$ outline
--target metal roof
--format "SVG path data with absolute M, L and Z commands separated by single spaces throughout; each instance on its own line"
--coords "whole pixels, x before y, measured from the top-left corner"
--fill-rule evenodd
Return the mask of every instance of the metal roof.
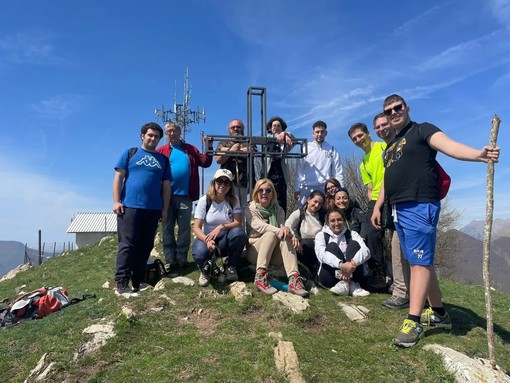
M 87 233 L 102 232 L 100 233 L 109 232 L 117 232 L 117 216 L 114 212 L 106 213 L 99 213 L 77 213 L 67 230 L 67 233 Z

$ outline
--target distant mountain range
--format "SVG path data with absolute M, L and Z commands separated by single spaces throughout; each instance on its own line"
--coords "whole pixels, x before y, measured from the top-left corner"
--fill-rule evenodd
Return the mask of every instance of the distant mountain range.
M 11 270 L 20 265 L 24 263 L 25 251 L 25 246 L 23 243 L 15 241 L 0 241 L 0 277 L 6 274 Z M 32 260 L 37 259 L 38 251 L 30 248 L 28 250 L 28 255 Z
M 451 278 L 461 283 L 483 285 L 483 243 L 482 241 L 464 233 L 456 230 L 450 230 L 448 237 L 457 239 L 458 243 L 456 259 L 450 264 L 449 271 L 452 275 Z M 508 276 L 510 273 L 510 237 L 499 236 L 495 240 L 493 235 L 493 241 L 491 241 L 490 268 L 491 286 L 499 290 L 510 293 L 510 279 Z
M 504 237 L 510 238 L 510 219 L 494 219 L 492 226 L 491 240 L 494 241 L 499 238 Z M 476 239 L 483 240 L 485 227 L 485 221 L 475 220 L 460 229 L 460 231 Z

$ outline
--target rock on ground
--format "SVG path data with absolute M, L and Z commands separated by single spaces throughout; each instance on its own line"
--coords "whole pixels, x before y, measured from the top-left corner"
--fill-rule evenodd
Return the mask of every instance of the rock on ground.
M 310 307 L 308 300 L 305 299 L 297 295 L 280 291 L 272 295 L 273 300 L 279 301 L 289 308 L 295 313 L 300 313 L 304 311 Z
M 360 305 L 348 304 L 340 302 L 338 302 L 338 304 L 341 308 L 344 313 L 345 313 L 349 320 L 357 322 L 363 322 L 367 320 L 368 318 L 367 313 L 368 315 L 369 311 L 366 307 Z
M 423 349 L 432 351 L 442 356 L 444 364 L 447 370 L 454 374 L 456 383 L 466 383 L 471 382 L 476 383 L 480 382 L 503 383 L 510 383 L 510 378 L 498 365 L 496 369 L 492 369 L 488 360 L 479 358 L 473 359 L 461 353 L 450 348 L 435 344 L 428 344 L 423 347 Z
M 236 281 L 238 282 L 233 282 L 230 286 L 230 291 L 233 296 L 234 296 L 235 300 L 239 302 L 244 300 L 247 296 L 252 296 L 252 293 L 248 288 L 244 282 L 242 282 Z
M 274 355 L 276 367 L 287 376 L 289 383 L 305 383 L 304 379 L 300 372 L 299 361 L 292 342 L 279 340 L 277 345 L 274 349 Z
M 83 330 L 83 334 L 92 334 L 93 338 L 81 346 L 78 351 L 74 356 L 74 360 L 77 360 L 79 357 L 97 350 L 105 344 L 107 340 L 115 335 L 114 328 L 114 324 L 111 322 L 104 324 L 95 324 L 88 327 Z

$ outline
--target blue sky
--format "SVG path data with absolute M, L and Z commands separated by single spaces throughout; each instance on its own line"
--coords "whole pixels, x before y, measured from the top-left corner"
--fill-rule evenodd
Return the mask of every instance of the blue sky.
M 42 229 L 44 242 L 74 241 L 74 236 L 64 233 L 76 212 L 111 211 L 113 166 L 124 149 L 138 144 L 140 125 L 153 120 L 155 107 L 171 107 L 176 89 L 178 101 L 182 101 L 184 68 L 189 67 L 193 107 L 206 107 L 207 119 L 186 136 L 187 141 L 199 146 L 199 133 L 225 134 L 228 121 L 236 116 L 246 121 L 246 92 L 250 86 L 267 87 L 267 115 L 281 115 L 297 137 L 311 138 L 311 124 L 319 118 L 328 122 L 328 139 L 344 156 L 359 152 L 345 134 L 352 124 L 361 120 L 371 126 L 372 117 L 381 110 L 384 97 L 399 92 L 409 103 L 413 120 L 433 122 L 452 138 L 478 148 L 488 142 L 492 116 L 497 113 L 502 121 L 498 142 L 503 147 L 502 158 L 496 169 L 495 218 L 510 218 L 510 172 L 506 156 L 510 132 L 510 0 L 398 1 L 387 2 L 324 0 L 313 1 L 161 1 L 28 1 L 4 2 L 0 6 L 0 180 L 0 239 L 36 243 L 38 229 Z M 439 160 L 454 179 L 449 197 L 454 206 L 463 211 L 462 223 L 485 218 L 486 165 L 455 161 L 440 155 Z M 205 180 L 217 168 L 214 163 Z

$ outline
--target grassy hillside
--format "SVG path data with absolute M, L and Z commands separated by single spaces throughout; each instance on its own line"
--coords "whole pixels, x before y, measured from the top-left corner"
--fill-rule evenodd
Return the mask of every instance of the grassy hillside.
M 451 382 L 453 378 L 444 370 L 440 357 L 421 348 L 427 343 L 440 343 L 472 356 L 488 358 L 485 332 L 484 295 L 482 287 L 461 285 L 450 281 L 442 281 L 444 299 L 454 324 L 452 332 L 429 330 L 417 346 L 410 349 L 398 349 L 390 343 L 406 312 L 388 310 L 380 304 L 388 295 L 374 294 L 365 298 L 337 297 L 324 290 L 309 299 L 310 309 L 302 314 L 293 314 L 269 298 L 257 292 L 243 303 L 237 303 L 228 292 L 215 293 L 214 288 L 187 287 L 167 280 L 164 291 L 145 290 L 139 297 L 128 300 L 114 296 L 113 289 L 100 288 L 105 281 L 111 281 L 112 287 L 117 242 L 112 237 L 102 245 L 95 245 L 57 257 L 44 264 L 17 275 L 15 279 L 0 283 L 0 298 L 14 297 L 16 287 L 26 284 L 25 291 L 46 285 L 65 286 L 72 297 L 95 292 L 98 297 L 67 308 L 40 320 L 31 321 L 0 331 L 0 346 L 3 351 L 0 360 L 0 381 L 23 382 L 45 352 L 57 365 L 46 381 L 65 382 L 285 382 L 286 378 L 276 369 L 273 354 L 274 340 L 267 336 L 269 332 L 282 332 L 284 340 L 293 341 L 300 362 L 302 374 L 307 382 Z M 510 367 L 510 296 L 504 293 L 493 292 L 497 363 L 508 371 Z M 82 333 L 83 329 L 94 323 L 114 322 L 116 336 L 97 352 L 74 361 L 73 354 L 91 337 Z M 351 323 L 337 305 L 338 301 L 359 303 L 370 309 L 368 322 Z M 122 306 L 129 306 L 137 315 L 129 321 L 121 312 Z M 251 285 L 253 275 L 247 270 L 243 270 L 240 278 Z M 199 272 L 190 265 L 188 276 L 197 281 Z

